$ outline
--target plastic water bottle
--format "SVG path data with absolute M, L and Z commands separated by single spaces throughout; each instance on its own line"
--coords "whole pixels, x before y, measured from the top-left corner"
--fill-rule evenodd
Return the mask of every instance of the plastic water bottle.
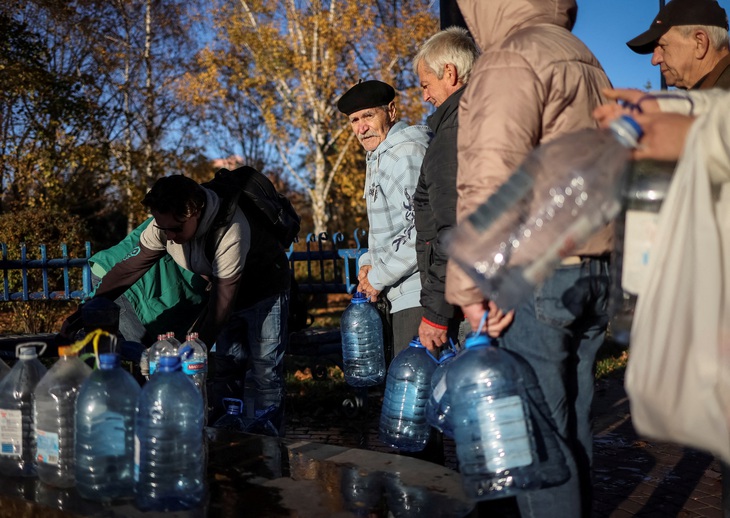
M 177 340 L 173 341 L 170 340 L 168 334 L 160 334 L 157 341 L 148 349 L 148 363 L 149 375 L 151 376 L 156 373 L 159 360 L 162 355 L 174 355 L 178 354 L 179 344 Z
M 207 389 L 208 352 L 205 343 L 199 339 L 198 333 L 191 333 L 187 335 L 186 340 L 177 350 L 180 354 L 185 346 L 189 346 L 192 350 L 192 354 L 183 360 L 182 369 L 185 374 L 189 376 L 202 395 L 204 406 L 204 422 L 207 423 L 208 404 Z
M 506 182 L 454 230 L 447 239 L 450 256 L 471 277 L 488 299 L 494 300 L 500 308 L 511 309 L 532 293 L 535 287 L 551 274 L 564 258 L 575 254 L 575 249 L 620 212 L 621 186 L 630 163 L 631 148 L 635 147 L 642 131 L 633 119 L 625 116 L 613 122 L 609 130 L 588 129 L 569 134 L 536 148 Z
M 9 373 L 11 369 L 10 368 L 4 361 L 0 360 L 0 380 L 1 380 Z
M 451 363 L 446 374 L 447 384 L 451 397 L 450 423 L 453 427 L 459 469 L 467 496 L 475 500 L 486 500 L 513 495 L 525 490 L 533 490 L 542 487 L 542 478 L 539 471 L 538 457 L 526 395 L 521 367 L 511 353 L 489 344 L 489 338 L 483 333 L 471 337 L 465 341 L 465 349 Z
M 37 358 L 45 349 L 47 344 L 40 342 L 32 342 L 18 345 L 16 349 L 17 361 L 10 371 L 0 382 L 0 476 L 36 476 L 36 449 L 32 400 L 33 391 L 47 370 Z M 36 351 L 40 347 L 40 354 Z
M 122 368 L 120 356 L 115 353 L 99 354 L 99 366 L 81 386 L 76 404 L 75 482 L 78 493 L 84 498 L 97 501 L 108 501 L 133 496 L 134 440 L 134 420 L 137 401 L 141 388 L 131 374 Z
M 135 501 L 138 508 L 144 511 L 176 511 L 195 508 L 201 504 L 204 496 L 205 473 L 202 396 L 195 386 L 182 371 L 182 362 L 180 356 L 161 356 L 157 372 L 144 386 L 139 396 L 135 424 Z
M 414 337 L 407 348 L 401 351 L 393 360 L 388 371 L 379 427 L 379 437 L 382 442 L 403 451 L 410 452 L 423 450 L 429 440 L 431 428 L 426 419 L 426 407 L 431 391 L 431 377 L 438 363 L 421 343 L 418 337 Z
M 244 432 L 246 428 L 243 413 L 244 405 L 242 400 L 234 398 L 223 398 L 223 403 L 226 408 L 226 413 L 215 422 L 213 426 L 216 428 L 224 429 L 237 432 Z
M 357 292 L 353 297 L 350 304 L 343 313 L 340 324 L 343 352 L 344 375 L 347 383 L 354 387 L 364 387 L 378 385 L 384 381 L 386 372 L 382 323 L 379 313 L 363 293 Z
M 625 345 L 629 343 L 631 326 L 638 295 L 648 274 L 652 246 L 657 230 L 660 209 L 669 188 L 676 163 L 644 160 L 633 163 L 632 172 L 623 192 L 623 209 L 616 219 L 614 246 L 611 259 L 610 322 L 609 326 L 611 338 L 615 341 Z
M 449 414 L 451 409 L 450 394 L 447 388 L 445 375 L 449 366 L 456 355 L 456 350 L 449 348 L 442 351 L 441 355 L 438 360 L 438 365 L 434 371 L 431 380 L 431 393 L 426 406 L 426 417 L 428 423 L 448 437 L 453 439 L 453 429 L 449 421 Z
M 59 358 L 37 385 L 34 391 L 33 404 L 35 425 L 37 470 L 39 479 L 46 484 L 60 488 L 74 487 L 75 481 L 75 404 L 81 385 L 92 372 L 91 368 L 81 360 L 71 346 L 58 347 Z
M 255 417 L 247 417 L 245 414 L 245 406 L 242 400 L 233 398 L 223 398 L 223 402 L 226 407 L 226 414 L 221 417 L 214 423 L 213 427 L 237 432 L 241 432 L 276 437 L 280 435 L 278 430 L 274 425 L 271 420 L 277 412 L 277 407 L 273 404 Z

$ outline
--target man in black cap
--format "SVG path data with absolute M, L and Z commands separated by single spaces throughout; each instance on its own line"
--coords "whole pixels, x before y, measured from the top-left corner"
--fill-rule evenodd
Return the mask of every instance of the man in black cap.
M 661 9 L 648 30 L 626 43 L 635 52 L 641 54 L 652 54 L 652 65 L 659 65 L 667 85 L 685 89 L 730 88 L 730 50 L 728 44 L 728 19 L 725 10 L 714 0 L 673 0 Z
M 368 250 L 359 260 L 358 289 L 374 301 L 380 299 L 388 308 L 384 311 L 386 320 L 393 328 L 386 333 L 386 360 L 407 347 L 411 339 L 417 335 L 423 313 L 420 303 L 421 286 L 416 257 L 416 235 L 413 199 L 423 158 L 431 137 L 427 126 L 410 126 L 398 119 L 394 100 L 396 91 L 388 84 L 374 79 L 356 84 L 337 101 L 337 108 L 346 115 L 356 136 L 366 152 L 366 174 L 364 195 L 366 199 L 369 227 Z

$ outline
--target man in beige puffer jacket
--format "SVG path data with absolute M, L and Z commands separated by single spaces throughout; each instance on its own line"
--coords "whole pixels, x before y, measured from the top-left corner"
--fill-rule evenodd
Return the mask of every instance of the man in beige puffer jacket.
M 571 32 L 577 12 L 576 0 L 457 0 L 468 27 L 482 51 L 460 104 L 458 141 L 457 216 L 462 221 L 495 191 L 533 148 L 569 132 L 595 126 L 591 111 L 603 102 L 601 90 L 611 85 L 596 57 Z M 590 514 L 592 439 L 590 412 L 594 385 L 593 366 L 597 350 L 603 342 L 607 325 L 608 267 L 612 230 L 604 227 L 572 256 L 565 259 L 554 275 L 535 291 L 533 298 L 515 308 L 512 325 L 509 317 L 492 307 L 487 327 L 491 335 L 503 330 L 499 345 L 522 356 L 533 367 L 545 397 L 570 469 L 569 481 L 518 497 L 521 516 L 549 516 L 572 517 Z M 446 300 L 461 307 L 475 330 L 489 303 L 468 276 L 451 262 L 447 271 Z

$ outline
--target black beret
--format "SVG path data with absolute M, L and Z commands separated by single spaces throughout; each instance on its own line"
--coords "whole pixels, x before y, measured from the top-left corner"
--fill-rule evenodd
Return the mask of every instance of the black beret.
M 344 114 L 349 115 L 363 109 L 388 105 L 395 98 L 395 90 L 389 84 L 376 80 L 370 80 L 360 82 L 343 94 L 337 102 L 337 108 Z

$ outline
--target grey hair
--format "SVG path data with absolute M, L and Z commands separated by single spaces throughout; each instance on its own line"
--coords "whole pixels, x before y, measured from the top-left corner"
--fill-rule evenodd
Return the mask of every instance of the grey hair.
M 680 25 L 675 28 L 677 28 L 679 33 L 684 37 L 689 37 L 695 30 L 702 30 L 707 34 L 711 46 L 717 51 L 730 48 L 730 40 L 727 29 L 717 26 L 695 25 Z
M 450 64 L 454 65 L 457 70 L 459 80 L 464 84 L 468 82 L 471 70 L 480 52 L 476 44 L 467 30 L 461 27 L 452 26 L 433 35 L 422 45 L 412 62 L 414 72 L 418 75 L 418 66 L 422 61 L 439 79 L 443 79 L 445 65 Z

